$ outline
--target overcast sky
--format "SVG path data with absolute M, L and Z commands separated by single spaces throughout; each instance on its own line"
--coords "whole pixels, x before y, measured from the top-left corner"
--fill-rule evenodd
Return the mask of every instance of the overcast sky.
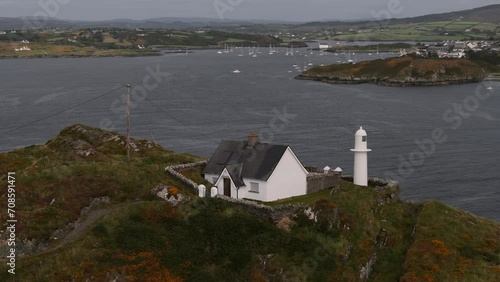
M 121 18 L 134 19 L 144 19 L 158 17 L 203 17 L 225 19 L 255 19 L 301 21 L 309 21 L 331 19 L 338 19 L 343 20 L 372 18 L 376 15 L 382 15 L 381 11 L 386 15 L 390 15 L 395 18 L 415 16 L 461 10 L 493 4 L 500 4 L 500 0 L 0 0 L 0 17 L 11 17 L 40 15 L 44 13 L 59 19 L 100 20 Z M 49 5 L 49 9 L 44 9 L 40 3 L 58 3 L 56 7 Z

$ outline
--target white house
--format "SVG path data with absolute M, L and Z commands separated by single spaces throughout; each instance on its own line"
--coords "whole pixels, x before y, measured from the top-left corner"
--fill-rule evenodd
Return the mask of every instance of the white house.
M 247 141 L 235 141 L 223 140 L 209 161 L 203 172 L 205 179 L 218 188 L 218 194 L 240 199 L 244 198 L 267 202 L 299 195 L 305 195 L 307 191 L 307 177 L 308 173 L 292 150 L 288 145 L 275 145 L 264 143 L 260 143 L 256 134 L 250 134 Z
M 329 44 L 325 43 L 319 43 L 319 49 L 321 50 L 325 50 L 330 48 L 331 46 Z

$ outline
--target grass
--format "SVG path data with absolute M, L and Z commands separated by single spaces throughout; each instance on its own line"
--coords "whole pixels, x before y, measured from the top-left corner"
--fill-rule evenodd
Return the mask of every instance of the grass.
M 79 125 L 65 128 L 60 134 L 45 145 L 32 146 L 0 155 L 0 172 L 3 176 L 9 171 L 15 171 L 18 181 L 16 195 L 24 200 L 18 202 L 17 211 L 20 221 L 19 228 L 19 239 L 33 239 L 45 241 L 50 239 L 50 235 L 56 230 L 64 227 L 69 223 L 77 219 L 82 208 L 88 206 L 90 199 L 106 196 L 117 202 L 150 197 L 150 190 L 160 183 L 183 187 L 181 184 L 167 177 L 164 172 L 164 167 L 175 164 L 191 162 L 200 159 L 192 156 L 177 154 L 166 150 L 147 141 L 135 140 L 139 151 L 132 153 L 131 163 L 126 163 L 126 151 L 122 143 L 124 138 L 116 134 Z M 95 153 L 87 157 L 81 156 L 77 152 L 82 149 L 93 149 Z M 105 142 L 106 138 L 117 138 L 113 141 Z M 6 218 L 5 210 L 0 215 L 2 219 Z M 5 185 L 7 179 L 1 179 L 0 184 Z
M 39 43 L 27 45 L 32 51 L 27 51 L 17 52 L 13 49 L 26 46 L 26 44 L 19 44 L 1 43 L 0 41 L 0 58 L 5 57 L 25 58 L 42 57 L 53 57 L 76 56 L 91 57 L 114 56 L 140 56 L 155 55 L 156 52 L 149 50 L 123 49 L 102 49 L 91 47 L 72 45 L 55 45 L 48 43 Z
M 228 39 L 224 41 L 227 43 L 236 43 L 249 42 L 256 43 L 256 41 L 252 41 L 241 39 L 232 38 L 228 38 Z
M 435 281 L 442 281 L 450 278 L 456 281 L 500 281 L 500 244 L 498 224 L 486 220 L 436 202 L 429 202 L 424 204 L 417 222 L 415 242 L 409 250 L 404 266 L 406 273 L 401 281 L 414 281 L 414 279 L 431 279 Z
M 377 30 L 373 29 L 363 33 L 352 33 L 333 36 L 332 39 L 337 40 L 360 40 L 383 41 L 432 41 L 453 40 L 472 39 L 479 40 L 488 39 L 492 35 L 487 32 L 493 32 L 498 29 L 500 25 L 496 24 L 476 22 L 446 21 L 440 21 L 436 22 L 430 22 L 418 24 L 392 24 L 387 26 L 382 30 Z M 465 32 L 466 29 L 477 29 L 477 32 Z

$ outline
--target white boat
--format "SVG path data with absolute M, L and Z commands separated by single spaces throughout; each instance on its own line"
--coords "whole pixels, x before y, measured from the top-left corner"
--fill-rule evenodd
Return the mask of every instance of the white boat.
M 490 91 L 495 89 L 491 88 L 493 87 L 488 87 L 487 90 L 491 90 Z
M 237 69 L 233 71 L 233 73 L 238 74 L 241 72 Z

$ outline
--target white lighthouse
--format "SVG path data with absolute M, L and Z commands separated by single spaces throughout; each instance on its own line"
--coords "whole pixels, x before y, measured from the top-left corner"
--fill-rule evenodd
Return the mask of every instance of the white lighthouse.
M 361 186 L 368 186 L 368 153 L 372 150 L 367 148 L 367 134 L 365 130 L 361 127 L 355 134 L 355 148 L 350 150 L 354 153 L 354 184 Z

